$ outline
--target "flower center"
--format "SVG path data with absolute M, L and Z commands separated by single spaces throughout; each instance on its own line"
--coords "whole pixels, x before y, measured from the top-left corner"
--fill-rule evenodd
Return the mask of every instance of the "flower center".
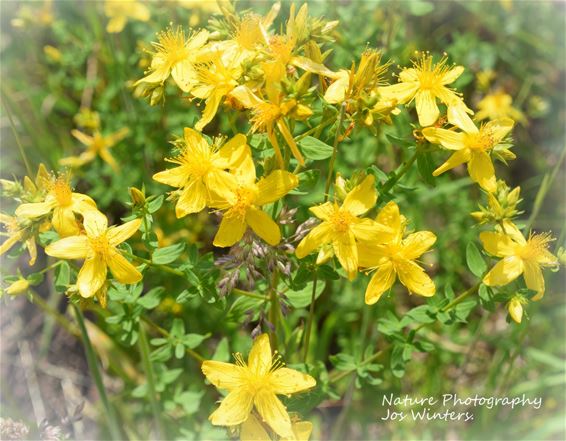
M 95 237 L 89 237 L 90 246 L 95 253 L 101 256 L 106 257 L 109 253 L 110 249 L 110 245 L 107 238 L 105 234 Z
M 169 29 L 162 32 L 158 35 L 159 42 L 155 44 L 158 53 L 166 60 L 166 64 L 170 67 L 186 58 L 189 54 L 186 45 L 186 41 L 184 32 L 180 27 L 175 30 Z
M 236 34 L 235 39 L 239 45 L 243 48 L 248 50 L 252 50 L 260 43 L 262 39 L 262 35 L 260 27 L 260 16 L 254 14 L 250 14 L 244 17 Z
M 264 129 L 270 124 L 274 122 L 281 116 L 281 112 L 280 107 L 274 104 L 266 102 L 262 102 L 253 107 L 253 116 L 251 119 L 252 125 L 253 123 L 252 129 L 254 132 L 260 129 Z
M 270 49 L 274 57 L 279 61 L 284 64 L 288 64 L 291 58 L 293 47 L 294 49 L 294 42 L 288 39 L 284 36 L 274 36 L 269 40 Z
M 486 151 L 491 149 L 494 143 L 493 139 L 489 134 L 484 131 L 480 130 L 479 133 L 473 134 L 465 134 L 465 143 L 467 147 L 473 150 L 482 151 Z
M 549 233 L 545 233 L 541 234 L 531 234 L 528 239 L 526 244 L 519 247 L 518 246 L 517 255 L 523 259 L 528 260 L 535 259 L 540 256 L 546 251 L 547 251 L 550 243 L 553 239 Z
M 330 221 L 336 233 L 343 233 L 349 230 L 350 225 L 354 218 L 348 211 L 344 210 L 338 210 L 330 217 Z
M 70 187 L 64 178 L 61 176 L 54 181 L 53 186 L 53 191 L 55 195 L 58 205 L 62 207 L 65 207 L 70 205 L 72 201 L 72 192 Z
M 236 216 L 240 218 L 244 218 L 249 208 L 254 203 L 257 193 L 256 189 L 251 188 L 241 187 L 236 190 L 236 203 L 232 207 L 230 211 L 232 215 Z

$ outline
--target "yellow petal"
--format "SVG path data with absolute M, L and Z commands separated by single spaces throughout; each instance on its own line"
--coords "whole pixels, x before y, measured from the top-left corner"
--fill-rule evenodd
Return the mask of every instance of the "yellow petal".
M 308 441 L 312 432 L 313 426 L 311 422 L 305 421 L 301 421 L 292 424 L 292 428 L 295 436 L 294 440 L 298 441 Z M 292 441 L 290 440 L 282 439 L 281 441 Z
M 258 195 L 255 203 L 259 206 L 273 202 L 281 198 L 298 185 L 299 179 L 295 174 L 282 170 L 275 170 L 266 177 L 257 182 Z
M 350 280 L 352 280 L 356 277 L 358 266 L 358 258 L 356 242 L 353 234 L 350 230 L 334 237 L 333 243 L 334 252 L 340 263 L 347 273 Z
M 118 16 L 110 19 L 107 25 L 106 29 L 108 33 L 117 33 L 121 32 L 124 28 L 127 22 L 127 18 L 124 16 Z
M 106 280 L 107 270 L 107 266 L 103 259 L 98 255 L 86 259 L 82 267 L 79 272 L 77 280 L 77 285 L 79 292 L 83 297 L 88 298 L 94 296 L 97 291 L 101 288 Z
M 86 146 L 90 146 L 91 145 L 93 141 L 93 137 L 85 134 L 82 132 L 78 130 L 75 129 L 71 131 L 71 135 L 73 136 L 78 140 L 84 145 Z
M 507 284 L 514 280 L 523 272 L 524 268 L 523 261 L 516 256 L 510 256 L 502 259 L 495 265 L 483 279 L 483 283 L 489 286 L 502 286 Z
M 52 243 L 45 248 L 45 253 L 50 256 L 65 259 L 82 259 L 86 257 L 90 249 L 88 237 L 81 234 L 81 236 L 71 236 Z
M 96 237 L 104 234 L 107 230 L 108 225 L 108 221 L 105 215 L 101 213 L 96 210 L 93 210 L 87 213 L 89 214 L 83 219 L 83 224 L 87 234 L 90 237 Z
M 277 126 L 283 137 L 286 141 L 294 157 L 299 163 L 301 165 L 305 164 L 304 158 L 299 149 L 285 121 L 281 118 L 277 120 Z
M 444 129 L 431 127 L 427 127 L 422 130 L 423 136 L 430 142 L 434 144 L 439 144 L 446 148 L 450 150 L 460 150 L 464 148 L 464 139 L 465 135 L 462 133 Z
M 230 247 L 239 241 L 245 233 L 247 226 L 244 219 L 232 214 L 228 210 L 224 215 L 220 224 L 219 229 L 212 244 L 217 247 Z
M 218 91 L 214 91 L 206 101 L 206 104 L 200 120 L 195 124 L 195 129 L 200 131 L 213 119 L 224 96 L 222 92 Z
M 19 205 L 15 211 L 15 216 L 20 217 L 28 218 L 32 219 L 46 215 L 56 206 L 56 200 L 52 199 L 52 200 L 44 202 L 34 203 L 26 203 Z
M 189 214 L 200 212 L 205 208 L 208 196 L 208 193 L 205 185 L 202 179 L 198 178 L 193 180 L 182 190 L 181 195 L 176 205 L 175 209 L 176 217 L 181 218 Z
M 245 369 L 239 366 L 233 364 L 210 360 L 208 360 L 203 362 L 201 367 L 202 371 L 208 380 L 217 388 L 222 389 L 232 390 L 242 386 L 245 379 Z
M 349 85 L 349 75 L 348 71 L 342 70 L 338 72 L 339 78 L 331 84 L 327 89 L 324 96 L 325 101 L 332 104 L 341 103 L 344 101 Z
M 373 175 L 368 175 L 362 182 L 351 190 L 347 195 L 342 206 L 345 209 L 355 216 L 362 215 L 375 205 L 377 198 L 377 193 L 375 187 L 375 179 Z
M 214 155 L 213 162 L 216 167 L 223 169 L 229 169 L 234 167 L 242 161 L 244 156 L 251 154 L 249 147 L 247 144 L 246 136 L 242 134 L 237 134 L 223 145 L 221 149 Z
M 378 91 L 381 97 L 385 99 L 394 100 L 399 104 L 404 104 L 410 101 L 415 95 L 418 89 L 418 83 L 410 82 L 401 82 L 396 84 L 388 86 L 378 88 Z
M 308 208 L 316 217 L 324 221 L 328 221 L 332 215 L 336 212 L 337 208 L 334 203 L 326 202 L 326 203 Z
M 267 391 L 261 391 L 256 394 L 254 401 L 255 406 L 263 420 L 281 437 L 285 437 L 294 438 L 290 419 L 286 409 L 274 393 Z
M 71 207 L 58 207 L 54 210 L 51 222 L 52 222 L 53 227 L 61 237 L 65 237 L 77 235 L 80 233 L 80 230 L 76 220 L 75 216 Z
M 365 303 L 369 305 L 375 304 L 385 292 L 389 290 L 395 281 L 396 275 L 392 263 L 389 261 L 378 267 L 378 268 L 373 275 L 366 289 L 365 296 Z
M 4 254 L 6 252 L 12 248 L 17 242 L 21 240 L 23 236 L 23 232 L 19 231 L 17 231 L 8 237 L 0 246 L 0 255 Z
M 250 207 L 247 211 L 245 220 L 254 232 L 267 243 L 273 246 L 279 244 L 281 237 L 279 226 L 271 218 L 268 214 L 261 210 L 253 207 Z
M 449 170 L 469 161 L 471 156 L 471 152 L 467 149 L 463 149 L 455 152 L 450 156 L 448 160 L 439 167 L 433 172 L 433 176 L 438 176 L 443 173 Z
M 132 6 L 130 10 L 129 11 L 129 16 L 136 20 L 143 21 L 148 21 L 150 17 L 150 12 L 147 6 L 138 2 L 134 3 L 136 4 L 130 5 Z
M 380 224 L 384 225 L 392 229 L 392 230 L 397 237 L 402 234 L 403 227 L 400 214 L 398 205 L 394 201 L 390 201 L 380 210 L 375 220 Z
M 271 438 L 262 425 L 254 415 L 250 412 L 249 418 L 241 425 L 240 432 L 240 441 L 271 441 Z
M 419 81 L 419 75 L 416 69 L 414 68 L 404 68 L 399 74 L 399 80 L 403 82 L 415 82 Z
M 117 251 L 112 251 L 107 259 L 107 263 L 115 279 L 124 284 L 131 284 L 139 282 L 142 278 L 142 274 L 124 257 Z
M 285 395 L 300 392 L 316 386 L 316 380 L 311 376 L 295 370 L 283 367 L 272 372 L 269 378 L 274 391 L 277 394 L 283 394 Z
M 299 259 L 303 258 L 326 243 L 330 242 L 331 240 L 330 232 L 332 227 L 329 223 L 323 222 L 312 229 L 302 240 L 299 244 L 296 249 L 296 255 Z
M 383 242 L 387 240 L 392 236 L 393 230 L 370 219 L 365 218 L 363 219 L 358 219 L 354 220 L 350 227 L 351 230 L 358 241 Z
M 514 298 L 508 303 L 508 310 L 509 314 L 514 321 L 519 324 L 522 322 L 523 309 L 521 301 L 517 300 L 518 299 Z
M 441 81 L 443 85 L 446 85 L 451 83 L 455 81 L 464 71 L 464 67 L 462 66 L 454 66 L 442 75 Z
M 510 256 L 514 254 L 516 245 L 512 238 L 504 234 L 492 232 L 480 232 L 480 240 L 482 243 L 484 249 L 489 253 L 495 256 L 501 257 Z
M 341 74 L 332 71 L 322 64 L 314 62 L 314 61 L 306 57 L 302 56 L 294 56 L 289 63 L 305 71 L 324 76 L 331 78 L 339 78 Z
M 238 187 L 238 182 L 235 176 L 223 170 L 212 170 L 203 178 L 204 180 L 205 190 L 207 195 L 206 204 L 211 207 L 225 210 L 237 203 L 237 198 L 236 191 Z
M 387 248 L 384 244 L 362 241 L 358 241 L 357 245 L 358 251 L 358 266 L 362 268 L 372 268 L 383 265 L 385 261 L 390 260 L 387 256 Z
M 188 171 L 185 166 L 181 166 L 162 171 L 154 174 L 152 178 L 156 181 L 160 183 L 174 187 L 182 187 L 186 184 L 189 177 Z
M 229 95 L 233 98 L 237 100 L 243 107 L 247 108 L 251 108 L 263 103 L 263 101 L 259 98 L 246 86 L 238 86 L 232 90 Z
M 422 268 L 414 262 L 407 260 L 397 263 L 396 264 L 396 271 L 401 283 L 407 287 L 411 293 L 413 293 L 428 297 L 435 295 L 435 287 L 434 283 Z
M 528 260 L 523 261 L 524 265 L 524 278 L 527 288 L 535 291 L 538 293 L 531 299 L 535 301 L 539 300 L 543 297 L 545 290 L 545 283 L 541 268 L 536 262 Z
M 189 92 L 194 84 L 198 81 L 196 72 L 194 68 L 193 63 L 189 60 L 185 59 L 177 63 L 172 67 L 171 72 L 172 77 L 175 82 L 180 89 L 184 92 Z
M 493 144 L 496 145 L 502 141 L 512 129 L 515 123 L 512 119 L 508 118 L 500 118 L 489 122 L 485 125 L 484 130 L 488 131 L 491 135 L 493 140 Z
M 484 152 L 476 152 L 472 151 L 471 158 L 468 164 L 468 171 L 472 179 L 476 182 L 485 190 L 491 193 L 496 191 L 496 180 L 494 166 L 488 154 Z
M 219 408 L 211 414 L 209 419 L 213 425 L 228 426 L 234 426 L 242 423 L 247 420 L 253 405 L 253 395 L 249 393 L 246 388 L 239 388 L 231 391 L 222 401 Z
M 459 128 L 467 133 L 478 133 L 478 129 L 468 114 L 473 112 L 466 106 L 462 100 L 458 98 L 457 100 L 448 105 L 447 110 L 447 118 L 449 123 Z
M 267 374 L 271 368 L 272 364 L 272 353 L 268 334 L 261 334 L 254 342 L 248 358 L 248 366 L 251 371 L 258 376 L 262 376 Z
M 240 185 L 245 186 L 251 186 L 255 185 L 256 177 L 256 173 L 255 166 L 253 160 L 251 156 L 245 156 L 237 168 L 232 171 L 237 180 Z
M 439 116 L 440 112 L 436 103 L 436 98 L 431 92 L 427 90 L 423 91 L 421 89 L 416 95 L 415 99 L 417 112 L 420 125 L 424 127 L 430 126 L 434 124 L 437 120 Z
M 116 173 L 119 169 L 118 165 L 114 158 L 111 154 L 108 149 L 104 148 L 99 150 L 99 154 L 102 159 L 108 164 Z
M 409 235 L 402 241 L 403 255 L 406 259 L 411 260 L 417 259 L 419 257 L 429 249 L 436 241 L 436 236 L 432 232 L 426 231 L 421 231 Z
M 107 232 L 107 238 L 111 246 L 115 246 L 125 241 L 137 232 L 142 222 L 142 219 L 135 219 L 122 225 L 109 228 Z
M 35 264 L 37 257 L 37 247 L 34 235 L 25 241 L 25 244 L 28 250 L 28 252 L 30 256 L 28 263 L 29 266 L 33 266 Z

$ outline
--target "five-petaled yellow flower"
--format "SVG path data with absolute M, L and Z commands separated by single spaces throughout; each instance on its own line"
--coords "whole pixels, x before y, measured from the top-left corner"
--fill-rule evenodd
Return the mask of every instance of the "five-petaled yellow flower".
M 104 12 L 107 17 L 110 18 L 106 28 L 107 32 L 112 33 L 118 33 L 123 30 L 128 20 L 131 19 L 145 22 L 149 20 L 150 16 L 150 11 L 147 6 L 136 0 L 106 0 L 104 4 Z
M 123 128 L 112 134 L 105 136 L 98 131 L 91 136 L 84 133 L 78 130 L 72 130 L 71 134 L 83 144 L 88 149 L 77 157 L 73 156 L 61 159 L 59 163 L 64 166 L 79 167 L 94 160 L 97 155 L 112 167 L 113 171 L 118 171 L 118 165 L 109 150 L 112 147 L 126 137 L 129 133 L 129 128 Z
M 450 158 L 433 172 L 433 176 L 437 176 L 464 163 L 468 163 L 468 171 L 471 178 L 485 190 L 491 193 L 496 190 L 496 180 L 494 167 L 489 153 L 502 142 L 513 127 L 514 123 L 511 119 L 503 118 L 481 125 L 479 129 L 473 125 L 474 130 L 468 130 L 461 132 L 438 128 L 426 128 L 421 132 L 429 142 L 442 145 L 444 148 L 455 151 Z
M 441 114 L 435 99 L 438 99 L 449 107 L 448 116 L 450 123 L 453 113 L 462 118 L 461 113 L 474 113 L 466 107 L 458 94 L 446 86 L 454 82 L 465 71 L 463 66 L 447 66 L 447 57 L 445 56 L 437 63 L 433 63 L 432 55 L 423 52 L 413 64 L 413 68 L 404 68 L 399 75 L 399 83 L 379 88 L 380 95 L 384 99 L 394 99 L 400 104 L 408 103 L 414 99 L 420 125 L 424 127 L 433 125 Z M 455 107 L 451 111 L 450 107 Z
M 76 235 L 65 238 L 48 245 L 45 249 L 46 254 L 55 257 L 65 259 L 85 259 L 83 265 L 78 274 L 77 286 L 80 293 L 84 298 L 92 297 L 104 284 L 106 280 L 108 267 L 118 282 L 126 284 L 136 283 L 142 279 L 142 275 L 120 252 L 116 247 L 129 238 L 137 231 L 141 223 L 141 219 L 136 219 L 119 226 L 108 227 L 106 217 L 100 214 L 86 217 L 84 221 L 85 235 Z
M 243 160 L 247 156 L 251 154 L 244 135 L 240 134 L 236 135 L 219 149 L 210 145 L 200 133 L 190 128 L 184 128 L 184 138 L 180 155 L 167 161 L 178 164 L 177 167 L 157 173 L 153 176 L 154 180 L 167 185 L 180 188 L 180 196 L 176 206 L 176 216 L 180 218 L 192 213 L 200 212 L 211 199 L 211 192 L 222 193 L 228 191 L 227 183 L 233 181 L 233 176 L 226 171 L 235 169 Z
M 390 201 L 378 213 L 376 220 L 391 229 L 393 233 L 387 237 L 387 240 L 380 243 L 361 242 L 358 246 L 360 257 L 359 267 L 376 269 L 366 289 L 365 298 L 366 304 L 374 304 L 379 300 L 383 293 L 390 289 L 398 276 L 401 283 L 408 288 L 409 292 L 428 297 L 435 295 L 435 284 L 425 272 L 415 261 L 435 243 L 436 237 L 432 232 L 426 231 L 415 232 L 404 237 L 406 222 L 405 217 L 400 214 L 398 206 L 394 201 Z
M 281 437 L 291 439 L 295 438 L 290 417 L 285 407 L 277 397 L 278 394 L 288 395 L 307 390 L 317 385 L 315 379 L 298 371 L 286 368 L 277 353 L 272 354 L 268 334 L 263 334 L 256 339 L 250 352 L 247 365 L 240 354 L 236 354 L 236 364 L 208 360 L 203 362 L 202 370 L 207 379 L 215 386 L 220 389 L 225 389 L 230 392 L 222 401 L 219 408 L 210 415 L 210 420 L 213 425 L 228 426 L 235 426 L 246 422 L 254 408 L 265 423 L 269 425 L 274 432 Z
M 519 110 L 512 106 L 512 97 L 504 92 L 502 91 L 496 91 L 485 96 L 477 105 L 478 111 L 475 116 L 475 119 L 479 121 L 486 119 L 493 120 L 507 117 L 522 124 L 526 124 L 527 121 L 523 113 Z
M 375 179 L 371 174 L 348 193 L 340 207 L 336 202 L 327 202 L 321 205 L 311 207 L 310 211 L 323 222 L 312 229 L 309 233 L 297 246 L 296 255 L 300 259 L 323 246 L 322 255 L 316 263 L 321 263 L 335 254 L 340 263 L 347 273 L 350 280 L 354 279 L 357 273 L 359 260 L 357 244 L 358 241 L 381 241 L 391 230 L 382 224 L 371 219 L 359 217 L 372 208 L 376 204 L 377 194 L 374 184 Z M 327 250 L 323 247 L 328 244 L 332 244 L 332 250 Z
M 256 184 L 256 171 L 251 157 L 247 156 L 237 170 L 237 174 L 232 187 L 229 191 L 217 192 L 218 199 L 211 202 L 211 206 L 224 211 L 223 217 L 218 231 L 214 239 L 213 244 L 218 247 L 229 247 L 238 242 L 243 236 L 248 226 L 261 238 L 270 245 L 277 245 L 281 239 L 281 235 L 279 227 L 268 214 L 261 210 L 261 206 L 272 203 L 281 198 L 298 185 L 299 181 L 298 177 L 292 173 L 282 170 L 274 171 L 266 177 L 261 179 Z
M 158 34 L 158 42 L 152 43 L 154 50 L 149 74 L 136 82 L 136 84 L 145 83 L 163 84 L 168 78 L 171 75 L 178 87 L 185 92 L 189 92 L 194 85 L 197 77 L 195 65 L 199 60 L 200 53 L 203 47 L 207 42 L 209 35 L 208 31 L 202 30 L 195 34 L 190 35 L 188 39 L 180 26 L 174 30 L 170 29 L 163 31 Z
M 523 274 L 527 288 L 538 292 L 532 299 L 537 301 L 543 297 L 545 289 L 545 283 L 542 273 L 541 267 L 553 267 L 558 265 L 558 259 L 548 251 L 549 244 L 553 240 L 549 234 L 531 234 L 527 240 L 515 225 L 505 225 L 505 232 L 481 232 L 480 239 L 486 252 L 502 258 L 485 276 L 483 282 L 489 286 L 504 286 Z
M 51 178 L 46 185 L 50 189 L 43 202 L 29 203 L 22 204 L 16 209 L 15 213 L 17 217 L 33 219 L 44 216 L 52 212 L 51 222 L 55 230 L 61 237 L 65 237 L 79 234 L 80 229 L 74 214 L 79 214 L 84 217 L 94 210 L 96 211 L 96 203 L 89 197 L 82 194 L 73 192 L 69 185 L 68 179 L 62 175 L 56 178 Z
M 8 232 L 1 235 L 8 235 L 7 239 L 0 245 L 0 256 L 8 251 L 18 242 L 23 242 L 28 251 L 30 256 L 29 265 L 33 266 L 37 258 L 37 251 L 36 238 L 37 232 L 41 231 L 46 224 L 48 227 L 48 223 L 43 223 L 37 231 L 29 220 L 15 217 L 0 213 L 0 225 L 1 223 Z

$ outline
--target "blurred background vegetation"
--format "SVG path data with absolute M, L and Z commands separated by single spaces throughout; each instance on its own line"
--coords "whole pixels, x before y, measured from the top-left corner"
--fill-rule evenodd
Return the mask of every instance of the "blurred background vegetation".
M 147 69 L 149 43 L 170 23 L 192 26 L 204 25 L 216 5 L 209 1 L 150 2 L 150 21 L 129 21 L 122 33 L 108 34 L 102 2 L 1 2 L 1 149 L 0 176 L 6 180 L 26 175 L 10 118 L 33 169 L 42 162 L 55 171 L 61 158 L 82 153 L 83 147 L 70 133 L 89 125 L 88 116 L 81 108 L 98 112 L 103 136 L 128 128 L 130 134 L 111 148 L 119 167 L 117 172 L 98 158 L 74 174 L 75 189 L 91 196 L 114 223 L 130 213 L 128 187 L 145 187 L 147 195 L 163 194 L 167 188 L 151 180 L 152 173 L 163 169 L 172 138 L 198 119 L 199 109 L 168 88 L 164 105 L 152 106 L 134 95 L 132 85 Z M 433 324 L 422 336 L 434 348 L 413 352 L 401 375 L 386 364 L 368 378 L 349 376 L 331 386 L 332 391 L 309 416 L 316 426 L 312 439 L 564 439 L 565 341 L 564 273 L 548 273 L 546 298 L 528 306 L 528 315 L 521 325 L 509 324 L 503 303 L 491 310 L 475 298 L 453 323 Z M 407 66 L 415 50 L 449 54 L 450 60 L 467 68 L 455 84 L 473 109 L 487 95 L 501 90 L 513 97 L 513 106 L 524 115 L 513 131 L 517 159 L 497 171 L 512 187 L 520 184 L 524 222 L 537 209 L 534 229 L 554 232 L 554 251 L 564 244 L 564 176 L 562 167 L 547 194 L 536 200 L 542 182 L 554 169 L 565 146 L 565 11 L 562 2 L 528 1 L 309 1 L 310 15 L 340 20 L 328 66 L 334 69 L 350 67 L 366 46 L 377 47 L 396 65 Z M 82 423 L 75 423 L 75 436 L 85 439 L 104 438 L 106 430 L 80 345 L 22 297 L 2 304 L 1 416 L 19 419 L 32 426 L 38 423 L 37 394 L 44 403 L 44 415 L 54 426 L 80 402 L 85 399 Z M 431 187 L 414 168 L 392 194 L 415 229 L 428 229 L 437 233 L 436 251 L 424 257 L 432 267 L 440 301 L 447 291 L 461 292 L 476 282 L 466 267 L 466 244 L 477 240 L 478 231 L 470 214 L 484 198 L 462 171 L 442 175 Z M 390 296 L 371 308 L 362 304 L 366 278 L 360 277 L 353 284 L 340 279 L 327 283 L 317 303 L 318 326 L 313 337 L 316 358 L 332 369 L 326 354 L 347 353 L 360 358 L 366 350 L 386 345 L 393 321 L 425 301 L 411 297 L 398 285 Z M 191 332 L 212 335 L 199 350 L 206 357 L 222 351 L 221 358 L 236 350 L 246 350 L 252 325 L 243 325 L 250 305 L 229 298 L 218 302 L 214 292 L 182 302 L 174 279 L 155 273 L 154 283 L 165 286 L 167 292 L 151 315 L 168 330 L 176 318 Z M 477 410 L 475 422 L 382 422 L 381 395 L 392 393 L 420 397 L 452 392 L 463 396 L 528 394 L 544 398 L 543 408 Z M 187 357 L 158 365 L 163 381 L 162 399 L 171 426 L 167 436 L 180 439 L 223 438 L 225 431 L 213 429 L 206 421 L 217 397 L 213 388 L 205 387 L 197 362 Z M 139 387 L 139 360 L 117 336 L 124 333 L 121 325 L 93 314 L 110 388 L 126 430 L 139 439 L 147 435 L 149 405 Z M 337 169 L 347 176 L 360 169 L 373 168 L 388 174 L 407 158 L 408 152 L 385 136 L 411 137 L 406 112 L 381 134 L 360 130 L 342 143 Z M 177 221 L 170 201 L 154 214 L 160 244 L 168 245 L 180 241 L 197 245 L 202 255 L 210 250 L 215 227 L 205 212 Z M 300 223 L 308 218 L 306 207 L 320 200 L 327 162 L 317 162 L 321 177 L 302 195 L 292 198 Z M 54 282 L 48 279 L 37 289 L 50 305 L 65 314 L 67 299 L 47 287 Z M 206 130 L 206 134 L 231 133 L 231 123 L 222 113 Z M 35 362 L 39 390 L 34 396 L 25 365 L 30 356 Z M 303 308 L 296 308 L 286 318 L 290 329 L 301 326 L 307 313 Z M 265 13 L 272 3 L 240 1 L 237 8 Z M 277 24 L 285 21 L 289 3 L 284 3 Z M 245 119 L 234 121 L 242 132 L 248 129 Z M 105 315 L 124 317 L 111 308 Z M 445 157 L 434 154 L 435 165 Z M 3 213 L 14 207 L 2 205 Z

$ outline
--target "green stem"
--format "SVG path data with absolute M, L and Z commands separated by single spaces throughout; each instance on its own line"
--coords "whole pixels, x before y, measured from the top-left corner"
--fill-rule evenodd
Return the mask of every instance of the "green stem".
M 150 399 L 156 431 L 155 438 L 158 439 L 162 439 L 163 429 L 161 422 L 161 411 L 155 385 L 155 376 L 153 366 L 150 359 L 150 350 L 145 330 L 141 322 L 139 325 L 139 340 L 138 340 L 142 361 L 146 375 L 148 387 L 148 391 Z
M 247 291 L 242 290 L 237 288 L 233 288 L 231 292 L 240 295 L 260 300 L 266 300 L 270 297 L 258 294 L 257 294 Z
M 273 270 L 270 293 L 270 309 L 269 320 L 274 328 L 271 339 L 271 343 L 273 348 L 278 348 L 278 340 L 277 333 L 279 314 L 280 305 L 277 292 L 277 288 L 279 277 L 279 273 L 277 267 Z
M 543 182 L 536 196 L 532 213 L 528 220 L 524 230 L 527 234 L 531 229 L 535 220 L 539 213 L 545 198 L 555 179 L 566 156 L 566 146 L 562 151 L 560 156 L 552 171 L 550 175 L 545 175 Z
M 333 144 L 333 151 L 329 165 L 328 174 L 325 186 L 324 197 L 324 202 L 327 202 L 329 198 L 329 193 L 333 175 L 333 170 L 337 155 L 338 147 L 340 140 L 340 133 L 345 113 L 345 107 L 344 103 L 341 107 Z M 311 301 L 309 309 L 309 313 L 305 335 L 305 340 L 303 356 L 303 362 L 306 363 L 308 355 L 310 340 L 314 318 L 314 306 L 316 298 L 316 290 L 318 278 L 318 272 L 315 270 L 313 278 L 313 287 L 311 297 Z
M 69 321 L 65 316 L 60 313 L 42 298 L 34 291 L 30 289 L 29 292 L 31 295 L 33 303 L 53 318 L 59 325 L 73 336 L 78 337 L 81 335 L 79 329 L 76 328 L 74 324 Z
M 122 254 L 132 259 L 138 260 L 138 261 L 146 264 L 152 267 L 157 268 L 165 272 L 176 275 L 183 278 L 186 278 L 184 273 L 180 270 L 167 266 L 168 265 L 155 264 L 152 260 L 140 257 L 136 255 L 130 253 L 124 250 L 120 250 Z
M 110 404 L 103 381 L 97 358 L 86 328 L 83 314 L 79 306 L 72 302 L 73 307 L 75 311 L 85 349 L 89 369 L 93 378 L 105 411 L 105 413 L 112 439 L 117 440 L 123 439 L 122 438 L 121 432 L 114 408 Z
M 329 382 L 334 383 L 339 381 L 350 374 L 356 371 L 358 366 L 363 366 L 372 362 L 377 359 L 393 346 L 389 345 L 361 362 L 356 368 L 340 372 L 333 372 L 329 377 Z M 465 291 L 440 310 L 442 312 L 446 312 L 452 309 L 463 301 L 468 297 L 476 292 L 480 285 L 479 283 Z M 427 324 L 422 324 L 415 328 L 413 332 L 415 334 L 423 328 L 431 325 L 432 323 Z
M 2 100 L 8 117 L 9 121 L 16 143 L 17 144 L 28 175 L 32 180 L 33 178 L 32 170 L 23 146 L 20 139 L 18 134 L 16 128 L 9 106 L 7 104 L 5 99 Z M 3 98 L 4 98 L 4 93 L 2 93 Z
M 417 158 L 418 153 L 419 152 L 415 151 L 414 155 L 403 165 L 401 169 L 385 182 L 381 189 L 381 194 L 385 194 L 389 192 L 397 183 L 401 178 L 403 176 L 408 172 Z

